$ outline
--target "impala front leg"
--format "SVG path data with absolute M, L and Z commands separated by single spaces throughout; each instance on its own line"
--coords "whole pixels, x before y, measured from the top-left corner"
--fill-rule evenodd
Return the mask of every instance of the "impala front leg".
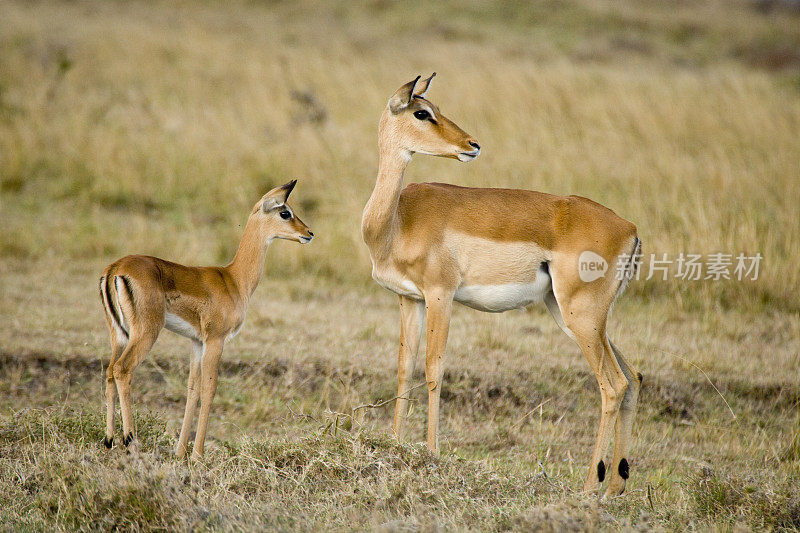
M 176 452 L 178 458 L 184 458 L 188 452 L 188 448 L 189 432 L 192 425 L 201 391 L 201 385 L 200 376 L 204 350 L 204 346 L 201 342 L 193 341 L 192 352 L 192 357 L 187 387 L 187 399 L 186 408 Z
M 423 301 L 416 301 L 400 295 L 401 327 L 398 360 L 398 388 L 393 428 L 393 434 L 398 440 L 402 440 L 404 427 L 408 414 L 409 394 L 410 390 L 409 383 L 413 373 L 425 316 L 425 307 Z
M 222 354 L 224 340 L 215 340 L 213 341 L 207 341 L 201 368 L 201 404 L 195 440 L 193 448 L 192 458 L 196 460 L 202 458 L 204 451 L 204 443 L 206 435 L 211 405 L 217 388 L 219 360 Z
M 438 443 L 439 408 L 443 371 L 443 361 L 449 329 L 453 294 L 442 291 L 438 291 L 432 294 L 426 294 L 427 326 L 426 369 L 426 377 L 429 393 L 429 401 L 427 446 L 429 450 L 435 453 L 439 452 Z

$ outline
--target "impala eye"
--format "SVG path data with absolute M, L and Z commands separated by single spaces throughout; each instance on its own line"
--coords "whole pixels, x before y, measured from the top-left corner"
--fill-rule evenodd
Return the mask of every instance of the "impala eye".
M 281 211 L 280 214 L 281 218 L 287 220 L 291 218 L 291 212 L 287 210 L 283 210 L 285 211 Z
M 430 118 L 430 113 L 426 110 L 418 110 L 413 113 L 415 117 L 416 118 L 420 120 L 425 120 L 429 118 Z

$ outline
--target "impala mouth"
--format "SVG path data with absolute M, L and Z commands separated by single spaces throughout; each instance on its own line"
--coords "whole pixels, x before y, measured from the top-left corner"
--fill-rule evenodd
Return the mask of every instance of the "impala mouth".
M 300 236 L 299 238 L 299 242 L 303 244 L 307 244 L 307 243 L 311 242 L 311 241 L 313 237 Z
M 480 148 L 474 150 L 466 152 L 460 152 L 457 156 L 459 160 L 463 162 L 467 162 L 471 161 L 477 157 L 480 153 Z

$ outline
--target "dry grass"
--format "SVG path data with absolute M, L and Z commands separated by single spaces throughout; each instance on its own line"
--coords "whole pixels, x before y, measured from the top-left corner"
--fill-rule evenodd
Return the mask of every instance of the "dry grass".
M 797 214 L 800 137 L 800 15 L 784 2 L 545 2 L 401 4 L 389 3 L 241 3 L 232 8 L 206 3 L 0 2 L 0 451 L 0 526 L 39 529 L 179 528 L 374 529 L 389 531 L 448 529 L 582 530 L 623 528 L 800 529 L 798 403 L 800 396 L 800 219 Z M 456 309 L 443 389 L 443 457 L 432 459 L 419 446 L 390 443 L 391 405 L 366 411 L 363 422 L 333 432 L 338 413 L 395 395 L 396 300 L 373 284 L 359 229 L 360 213 L 375 178 L 377 118 L 391 91 L 414 74 L 439 71 L 430 97 L 484 146 L 484 155 L 468 165 L 418 156 L 409 169 L 407 180 L 518 187 L 590 196 L 637 223 L 648 253 L 760 252 L 764 257 L 760 279 L 751 283 L 639 280 L 615 307 L 612 336 L 646 374 L 631 460 L 633 476 L 626 497 L 601 504 L 577 493 L 594 437 L 598 403 L 593 378 L 578 352 L 541 310 L 491 315 Z M 101 449 L 101 369 L 109 351 L 95 283 L 103 264 L 126 252 L 150 253 L 193 264 L 226 262 L 231 256 L 248 208 L 266 189 L 291 177 L 300 177 L 294 205 L 319 237 L 310 247 L 276 243 L 243 331 L 225 352 L 206 465 L 183 464 L 170 458 L 185 395 L 187 343 L 166 333 L 134 377 L 139 448 L 135 454 Z M 425 425 L 424 391 L 417 390 L 410 437 L 421 440 Z
M 325 285 L 305 276 L 291 281 L 266 278 L 256 293 L 245 329 L 225 351 L 210 430 L 208 464 L 194 467 L 174 460 L 171 454 L 182 417 L 189 346 L 185 340 L 166 332 L 135 375 L 135 410 L 141 449 L 132 455 L 102 447 L 102 366 L 109 350 L 98 303 L 84 295 L 94 290 L 93 269 L 71 269 L 51 293 L 29 291 L 42 279 L 55 279 L 59 267 L 9 260 L 1 271 L 8 288 L 1 304 L 12 320 L 0 322 L 0 414 L 0 476 L 5 482 L 3 506 L 8 523 L 65 529 L 122 527 L 141 516 L 152 517 L 138 527 L 176 527 L 411 530 L 426 529 L 616 529 L 627 524 L 642 528 L 730 528 L 737 524 L 760 528 L 798 528 L 795 485 L 800 479 L 800 455 L 797 450 L 798 365 L 800 318 L 788 314 L 754 315 L 746 311 L 720 311 L 714 320 L 665 315 L 661 305 L 626 299 L 616 305 L 613 335 L 646 374 L 631 456 L 632 476 L 626 497 L 602 504 L 578 493 L 593 440 L 598 407 L 595 381 L 578 351 L 544 312 L 516 312 L 498 316 L 456 308 L 443 393 L 442 459 L 428 458 L 419 444 L 425 431 L 425 388 L 415 390 L 409 444 L 398 447 L 388 441 L 393 406 L 367 410 L 359 425 L 344 418 L 355 406 L 393 397 L 395 384 L 395 300 L 371 288 Z M 701 366 L 730 404 L 737 419 L 694 365 Z M 425 381 L 419 364 L 413 384 Z
M 680 18 L 653 5 L 560 7 L 554 10 L 534 5 L 511 14 L 479 3 L 427 15 L 419 28 L 397 8 L 376 3 L 358 9 L 349 5 L 307 6 L 250 6 L 230 11 L 213 7 L 128 4 L 3 4 L 0 154 L 5 226 L 0 246 L 5 254 L 20 256 L 110 257 L 137 250 L 191 262 L 221 262 L 230 258 L 245 211 L 266 188 L 294 175 L 300 178 L 300 207 L 322 236 L 311 250 L 288 249 L 270 265 L 284 275 L 300 270 L 338 280 L 364 283 L 369 261 L 359 235 L 360 213 L 375 177 L 377 117 L 393 89 L 416 72 L 440 71 L 431 98 L 485 145 L 485 154 L 471 165 L 420 157 L 410 169 L 408 180 L 438 180 L 460 184 L 521 187 L 593 197 L 638 224 L 648 251 L 663 253 L 760 252 L 765 256 L 763 274 L 757 283 L 637 283 L 638 294 L 666 295 L 682 305 L 762 305 L 797 310 L 796 288 L 800 283 L 800 221 L 790 203 L 800 195 L 796 155 L 800 150 L 799 59 L 778 72 L 752 68 L 738 57 L 800 50 L 799 16 L 788 13 L 762 15 L 745 4 L 727 8 L 710 3 L 702 9 L 680 8 Z M 504 28 L 506 15 L 521 25 Z M 642 46 L 621 45 L 638 38 Z

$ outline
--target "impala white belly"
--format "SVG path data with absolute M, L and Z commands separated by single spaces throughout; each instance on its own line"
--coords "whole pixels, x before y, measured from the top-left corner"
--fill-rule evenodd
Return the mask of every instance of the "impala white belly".
M 165 313 L 165 325 L 166 329 L 183 336 L 192 339 L 199 340 L 199 335 L 196 329 L 191 324 L 180 317 L 172 313 Z
M 522 241 L 499 242 L 451 231 L 445 234 L 445 245 L 449 247 L 457 263 L 461 276 L 460 284 L 454 295 L 454 300 L 478 310 L 489 312 L 500 312 L 524 307 L 533 303 L 541 302 L 551 289 L 551 280 L 548 270 L 544 265 L 551 259 L 550 253 L 534 242 Z
M 544 297 L 551 289 L 551 282 L 550 277 L 544 269 L 540 269 L 537 273 L 535 280 L 530 283 L 514 283 L 491 285 L 463 285 L 456 290 L 454 300 L 462 304 L 481 311 L 490 312 L 501 312 L 520 308 L 543 301 Z
M 552 289 L 551 279 L 546 264 L 552 258 L 551 253 L 534 242 L 524 241 L 499 242 L 449 231 L 444 234 L 444 247 L 449 251 L 457 269 L 460 284 L 452 297 L 455 301 L 478 310 L 489 312 L 501 312 L 524 307 L 533 303 L 541 302 Z M 373 260 L 372 277 L 383 287 L 398 294 L 418 300 L 424 299 L 422 292 L 416 284 L 405 276 L 389 262 L 377 265 Z

